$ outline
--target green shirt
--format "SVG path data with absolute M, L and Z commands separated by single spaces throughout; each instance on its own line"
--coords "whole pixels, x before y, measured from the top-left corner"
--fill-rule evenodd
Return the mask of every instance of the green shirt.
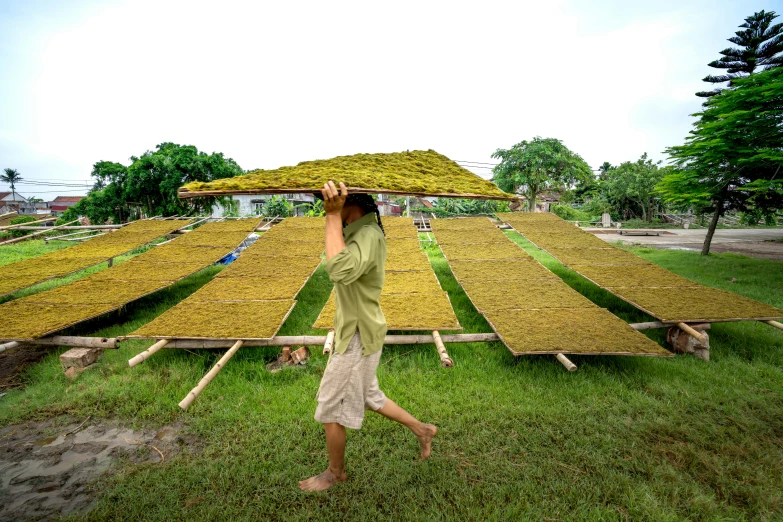
M 386 256 L 386 244 L 384 235 L 378 225 L 374 214 L 368 214 L 346 226 L 343 230 L 346 247 L 336 255 L 325 263 L 325 268 L 335 288 L 336 311 L 334 320 L 335 336 L 335 351 L 341 354 L 345 352 L 351 338 L 358 328 L 361 337 L 362 355 L 369 355 L 377 352 L 382 348 L 387 330 L 386 321 L 380 306 L 379 300 L 384 280 L 384 271 Z

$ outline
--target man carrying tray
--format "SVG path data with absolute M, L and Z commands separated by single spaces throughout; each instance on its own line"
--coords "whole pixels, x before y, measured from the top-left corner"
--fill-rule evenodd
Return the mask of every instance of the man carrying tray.
M 302 490 L 323 491 L 338 482 L 346 482 L 345 462 L 346 428 L 361 429 L 365 409 L 370 409 L 409 428 L 419 440 L 422 461 L 430 456 L 431 442 L 438 430 L 434 425 L 422 423 L 385 396 L 379 388 L 376 373 L 386 332 L 386 323 L 379 301 L 383 283 L 386 254 L 385 237 L 377 207 L 372 197 L 366 194 L 349 194 L 344 184 L 340 182 L 339 191 L 333 182 L 329 181 L 321 192 L 326 213 L 325 268 L 335 287 L 336 312 L 334 321 L 335 343 L 320 385 L 315 419 L 324 425 L 330 464 L 325 472 L 298 483 Z

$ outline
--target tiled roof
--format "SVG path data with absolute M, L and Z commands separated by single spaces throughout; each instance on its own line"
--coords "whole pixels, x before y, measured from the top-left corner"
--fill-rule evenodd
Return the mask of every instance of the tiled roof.
M 78 202 L 86 196 L 58 196 L 52 201 L 55 202 Z

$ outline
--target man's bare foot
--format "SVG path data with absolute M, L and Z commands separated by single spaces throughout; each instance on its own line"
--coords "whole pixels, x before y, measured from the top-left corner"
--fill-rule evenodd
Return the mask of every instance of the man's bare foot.
M 423 424 L 416 435 L 419 441 L 421 450 L 421 461 L 427 460 L 430 457 L 432 440 L 438 431 L 436 426 L 431 424 Z
M 304 491 L 323 491 L 335 484 L 339 482 L 345 482 L 347 479 L 347 475 L 344 471 L 339 474 L 335 474 L 328 468 L 327 470 L 320 474 L 299 482 L 300 489 Z

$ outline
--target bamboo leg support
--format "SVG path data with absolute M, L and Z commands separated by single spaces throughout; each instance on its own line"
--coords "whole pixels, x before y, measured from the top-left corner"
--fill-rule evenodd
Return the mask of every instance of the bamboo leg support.
M 450 357 L 447 352 L 444 344 L 438 331 L 433 331 L 432 336 L 441 360 L 441 365 L 444 367 L 453 367 L 454 365 L 453 361 Z
M 330 330 L 327 334 L 323 349 L 323 354 L 325 355 L 330 354 L 333 346 L 335 334 L 334 330 Z
M 238 340 L 223 356 L 215 365 L 188 394 L 179 404 L 182 409 L 186 410 L 223 367 L 238 350 L 243 344 L 243 340 Z
M 559 354 L 561 353 L 555 355 L 558 361 L 563 364 L 563 365 L 569 372 L 573 372 L 577 370 L 577 366 L 573 363 L 563 354 Z
M 18 342 L 13 342 L 13 341 L 8 343 L 2 344 L 0 344 L 0 353 L 6 352 L 5 351 L 16 347 L 20 345 L 22 343 Z
M 767 324 L 776 328 L 783 330 L 783 323 L 778 322 L 773 320 L 768 320 L 770 321 L 763 321 Z
M 169 339 L 164 339 L 158 341 L 149 348 L 134 357 L 128 361 L 130 367 L 134 367 L 147 359 L 152 355 L 158 351 L 169 343 Z
M 707 338 L 700 332 L 694 329 L 685 323 L 677 323 L 677 325 L 680 329 L 693 337 L 702 343 L 707 343 Z

